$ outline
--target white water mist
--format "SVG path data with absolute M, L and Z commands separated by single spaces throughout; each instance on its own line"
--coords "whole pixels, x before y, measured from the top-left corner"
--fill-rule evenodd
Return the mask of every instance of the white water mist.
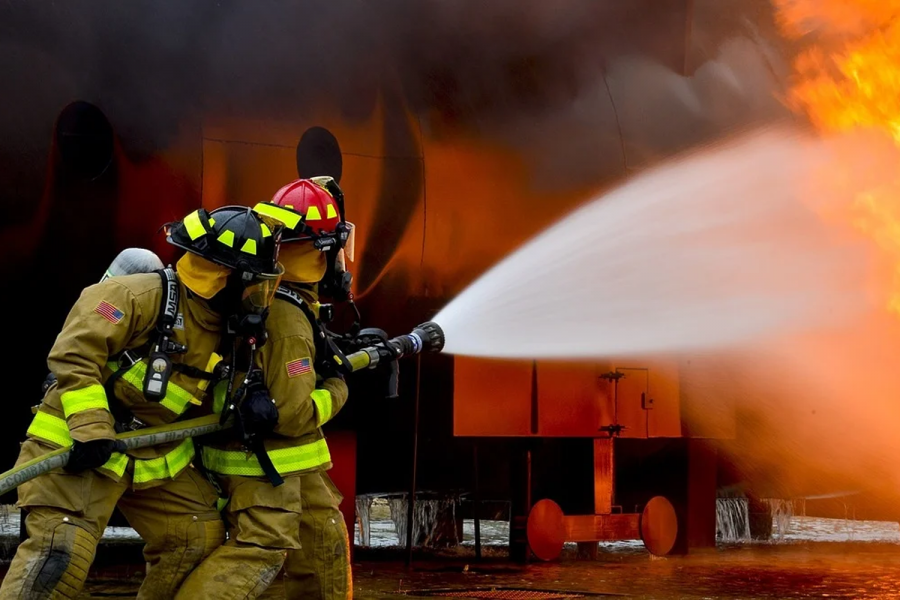
M 631 355 L 729 346 L 771 335 L 839 324 L 868 306 L 863 283 L 867 260 L 861 245 L 832 231 L 811 206 L 824 203 L 809 194 L 827 193 L 827 203 L 851 203 L 859 189 L 854 185 L 828 187 L 822 181 L 830 176 L 845 182 L 859 171 L 871 178 L 872 163 L 863 152 L 850 152 L 839 142 L 821 140 L 784 128 L 769 128 L 667 162 L 591 202 L 548 229 L 483 275 L 434 318 L 447 333 L 446 353 L 509 358 L 578 358 Z

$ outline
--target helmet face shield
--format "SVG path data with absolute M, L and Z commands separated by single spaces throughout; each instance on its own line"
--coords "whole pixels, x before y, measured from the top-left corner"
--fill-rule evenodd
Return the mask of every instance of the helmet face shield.
M 283 266 L 279 262 L 276 266 L 277 273 L 253 274 L 249 280 L 242 279 L 243 286 L 241 300 L 242 308 L 245 314 L 262 314 L 271 304 L 284 272 Z
M 355 246 L 355 236 L 356 228 L 354 224 L 348 221 L 345 224 L 348 231 L 347 238 L 342 249 L 342 253 L 346 260 L 350 262 L 355 262 L 354 258 Z

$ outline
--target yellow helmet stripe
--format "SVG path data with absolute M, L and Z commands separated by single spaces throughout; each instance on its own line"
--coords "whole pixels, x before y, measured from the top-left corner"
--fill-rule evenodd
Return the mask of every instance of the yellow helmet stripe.
M 300 223 L 302 218 L 299 214 L 295 212 L 270 203 L 258 203 L 253 210 L 258 213 L 275 219 L 285 224 L 290 229 L 296 228 Z
M 327 209 L 326 219 L 327 218 L 329 219 L 337 217 L 337 213 L 334 204 L 330 203 L 329 202 Z
M 234 232 L 227 230 L 221 233 L 217 239 L 220 242 L 229 247 L 233 248 L 234 244 Z
M 261 224 L 262 237 L 265 238 L 269 237 L 273 234 L 269 228 L 265 223 L 261 223 Z
M 242 252 L 255 256 L 257 253 L 257 245 L 256 240 L 252 239 L 246 239 L 241 249 Z
M 317 221 L 322 219 L 320 212 L 317 207 L 311 205 L 308 209 L 306 216 L 306 221 L 308 222 L 313 221 Z
M 194 241 L 208 233 L 200 218 L 199 210 L 195 210 L 184 218 L 183 223 L 185 229 L 192 241 Z

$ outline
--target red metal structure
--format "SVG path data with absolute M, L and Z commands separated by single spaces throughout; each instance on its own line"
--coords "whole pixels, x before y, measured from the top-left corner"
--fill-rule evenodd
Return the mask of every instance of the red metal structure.
M 170 261 L 173 255 L 156 228 L 198 207 L 259 203 L 296 176 L 334 175 L 345 192 L 348 219 L 356 224 L 355 292 L 366 323 L 398 334 L 431 317 L 480 273 L 561 214 L 630 173 L 716 131 L 707 124 L 665 130 L 671 119 L 648 125 L 643 96 L 623 71 L 608 73 L 606 63 L 631 52 L 650 57 L 675 77 L 687 74 L 743 26 L 745 16 L 766 29 L 765 1 L 746 0 L 725 11 L 714 2 L 636 0 L 571 2 L 572 21 L 558 23 L 541 3 L 528 2 L 508 14 L 472 2 L 465 23 L 491 22 L 497 31 L 469 31 L 427 3 L 392 3 L 418 13 L 400 17 L 378 3 L 379 9 L 348 8 L 339 2 L 310 3 L 255 12 L 242 3 L 182 2 L 177 9 L 99 1 L 89 8 L 35 3 L 0 8 L 0 28 L 9 28 L 0 57 L 0 83 L 6 91 L 0 115 L 0 243 L 3 277 L 18 290 L 41 291 L 26 298 L 33 319 L 12 319 L 7 335 L 16 341 L 22 374 L 9 385 L 2 455 L 12 459 L 44 375 L 43 358 L 79 289 L 95 281 L 119 249 L 146 246 Z M 417 429 L 419 489 L 472 489 L 470 454 L 473 442 L 486 450 L 478 462 L 483 496 L 512 500 L 512 554 L 525 558 L 526 541 L 541 558 L 554 558 L 563 543 L 640 537 L 657 553 L 713 545 L 715 538 L 716 453 L 704 440 L 735 435 L 734 409 L 692 384 L 703 367 L 651 359 L 600 364 L 517 363 L 436 356 L 422 358 L 421 371 L 403 365 L 400 402 L 386 402 L 365 378 L 353 384 L 351 404 L 327 431 L 350 530 L 355 493 L 403 491 L 408 485 L 412 430 Z M 22 294 L 3 294 L 3 314 L 21 313 Z M 697 412 L 715 415 L 702 431 L 685 427 Z M 421 397 L 420 419 L 412 424 L 412 399 Z M 583 97 L 591 99 L 587 116 L 572 107 Z M 660 111 L 679 100 L 663 96 L 653 102 Z

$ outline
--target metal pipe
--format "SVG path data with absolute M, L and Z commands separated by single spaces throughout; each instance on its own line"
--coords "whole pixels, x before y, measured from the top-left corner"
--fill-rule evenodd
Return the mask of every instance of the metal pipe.
M 479 475 L 478 444 L 477 439 L 473 445 L 473 476 L 474 480 L 473 485 L 474 496 L 473 500 L 474 508 L 474 527 L 476 560 L 481 560 L 482 556 L 480 528 L 480 498 Z
M 413 438 L 412 469 L 408 500 L 406 542 L 407 546 L 406 567 L 410 568 L 412 564 L 413 548 L 413 530 L 415 503 L 416 482 L 417 468 L 417 448 L 419 424 L 419 407 L 421 364 L 421 356 L 417 356 L 416 387 L 414 397 L 413 422 Z
M 530 446 L 531 440 L 528 441 L 529 446 L 526 452 L 526 509 L 525 514 L 528 515 L 533 507 L 532 496 L 532 451 Z M 525 563 L 529 562 L 530 552 L 526 544 L 524 561 Z

